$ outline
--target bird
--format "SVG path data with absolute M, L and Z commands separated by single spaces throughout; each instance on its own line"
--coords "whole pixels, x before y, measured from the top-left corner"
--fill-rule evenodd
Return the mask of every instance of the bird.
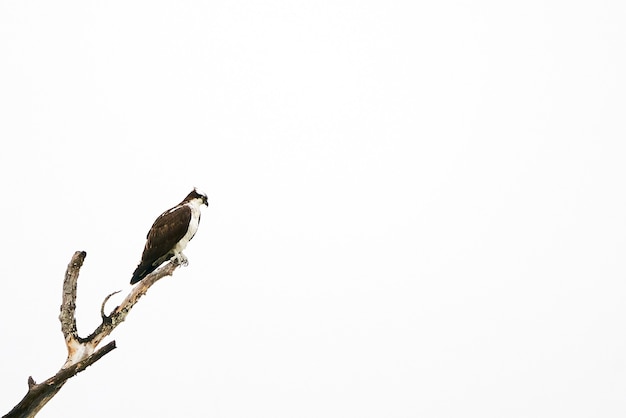
M 208 200 L 206 195 L 195 187 L 179 204 L 163 212 L 154 222 L 148 233 L 141 260 L 133 273 L 130 284 L 134 284 L 140 281 L 164 263 L 174 258 L 180 263 L 187 264 L 187 258 L 182 252 L 196 233 L 200 222 L 201 208 L 204 205 L 208 207 Z

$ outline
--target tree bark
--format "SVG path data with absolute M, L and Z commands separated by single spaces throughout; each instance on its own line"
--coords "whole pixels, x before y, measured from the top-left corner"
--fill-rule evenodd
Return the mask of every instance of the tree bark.
M 116 348 L 116 342 L 112 341 L 97 350 L 98 345 L 124 320 L 132 308 L 154 283 L 165 276 L 171 276 L 176 268 L 180 266 L 180 262 L 173 260 L 151 273 L 133 287 L 123 302 L 108 315 L 104 313 L 105 304 L 111 296 L 118 292 L 112 293 L 106 297 L 101 306 L 101 314 L 102 322 L 88 337 L 84 338 L 78 335 L 75 316 L 78 276 L 87 253 L 83 251 L 76 251 L 67 267 L 63 287 L 62 301 L 59 317 L 68 352 L 66 362 L 56 374 L 43 382 L 37 384 L 32 377 L 28 377 L 28 392 L 20 402 L 7 414 L 2 418 L 27 418 L 34 417 L 49 400 L 56 395 L 68 379 L 82 371 Z

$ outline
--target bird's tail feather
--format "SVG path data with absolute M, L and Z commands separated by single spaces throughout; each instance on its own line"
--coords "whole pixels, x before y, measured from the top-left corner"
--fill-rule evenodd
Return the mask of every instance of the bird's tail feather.
M 133 275 L 131 279 L 130 284 L 134 284 L 140 281 L 144 278 L 149 274 L 153 272 L 156 268 L 155 266 L 150 266 L 152 265 L 147 266 L 139 265 L 133 273 Z

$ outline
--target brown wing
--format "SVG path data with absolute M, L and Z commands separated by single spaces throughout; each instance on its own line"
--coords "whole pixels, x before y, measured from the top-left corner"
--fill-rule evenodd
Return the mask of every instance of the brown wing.
M 184 205 L 172 211 L 168 211 L 160 215 L 153 224 L 148 234 L 141 262 L 142 265 L 151 265 L 160 258 L 166 255 L 183 237 L 187 232 L 191 218 L 191 210 L 188 206 Z

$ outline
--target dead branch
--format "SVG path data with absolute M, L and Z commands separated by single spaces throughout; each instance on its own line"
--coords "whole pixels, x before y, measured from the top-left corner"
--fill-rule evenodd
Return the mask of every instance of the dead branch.
M 100 311 L 102 320 L 101 324 L 86 338 L 80 337 L 77 332 L 75 312 L 76 308 L 77 285 L 78 275 L 87 253 L 83 251 L 76 251 L 67 267 L 63 287 L 62 302 L 59 317 L 62 332 L 65 338 L 68 354 L 66 362 L 55 375 L 40 383 L 36 383 L 32 377 L 28 377 L 28 392 L 20 402 L 7 414 L 2 418 L 27 418 L 34 417 L 49 400 L 58 393 L 67 380 L 85 369 L 117 347 L 114 340 L 97 350 L 98 345 L 124 320 L 132 308 L 154 283 L 163 277 L 172 275 L 180 263 L 175 261 L 166 264 L 147 276 L 135 286 L 121 304 L 114 309 L 109 316 L 104 313 L 105 304 L 115 292 L 107 296 L 103 302 Z
M 67 380 L 85 369 L 94 363 L 106 354 L 116 348 L 115 341 L 111 341 L 89 357 L 69 367 L 61 369 L 57 374 L 41 383 L 37 384 L 32 377 L 28 377 L 28 392 L 24 398 L 6 415 L 2 418 L 27 418 L 34 417 L 52 397 L 56 395 Z

